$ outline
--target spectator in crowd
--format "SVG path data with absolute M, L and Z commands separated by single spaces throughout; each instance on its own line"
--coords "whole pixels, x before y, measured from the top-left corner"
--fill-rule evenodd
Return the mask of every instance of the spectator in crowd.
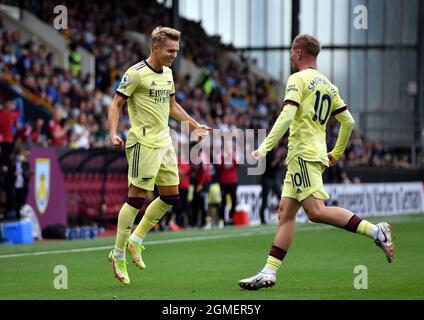
M 180 158 L 178 163 L 179 177 L 180 181 L 179 188 L 179 202 L 175 209 L 176 213 L 176 224 L 181 228 L 186 227 L 186 221 L 188 221 L 190 216 L 190 207 L 188 199 L 188 195 L 190 186 L 190 182 L 191 168 L 186 155 L 183 152 L 179 154 Z
M 411 163 L 409 159 L 408 155 L 404 154 L 400 156 L 400 160 L 395 159 L 394 162 L 396 166 L 396 167 L 411 170 L 409 169 L 414 169 L 414 167 Z
M 67 141 L 66 140 L 68 128 L 68 125 L 63 123 L 59 110 L 55 110 L 53 113 L 52 120 L 51 118 L 48 125 L 49 129 L 49 145 L 55 146 L 56 147 L 60 147 L 65 146 Z
M 360 184 L 361 183 L 361 179 L 358 177 L 354 177 L 352 180 L 352 184 Z
M 199 149 L 196 159 L 190 159 L 191 163 L 192 178 L 193 192 L 193 196 L 191 204 L 191 217 L 189 220 L 189 225 L 192 227 L 201 227 L 205 225 L 207 212 L 208 212 L 208 193 L 210 184 L 212 179 L 211 174 L 211 169 L 210 160 L 206 153 L 203 149 Z M 200 214 L 200 220 L 199 217 L 199 212 Z M 193 143 L 192 146 L 193 149 Z
M 81 54 L 77 51 L 78 47 L 77 43 L 73 42 L 70 44 L 69 51 L 69 66 L 73 76 L 77 77 L 80 75 L 81 71 L 81 67 L 82 59 Z
M 220 217 L 220 212 L 222 200 L 222 197 L 218 174 L 217 165 L 211 165 L 212 173 L 212 181 L 209 188 L 208 197 L 208 214 L 206 218 L 206 224 L 204 229 L 210 229 L 214 226 L 218 226 L 220 228 L 224 228 L 224 219 Z
M 0 150 L 1 154 L 0 159 L 0 165 L 7 165 L 14 148 L 14 136 L 15 132 L 19 129 L 18 125 L 19 113 L 20 112 L 16 110 L 16 106 L 13 100 L 6 100 L 3 106 L 0 103 Z
M 237 201 L 237 195 L 238 175 L 237 170 L 239 166 L 237 159 L 236 150 L 235 146 L 228 146 L 224 144 L 222 157 L 221 158 L 221 163 L 217 167 L 219 174 L 219 180 L 221 191 L 221 199 L 222 199 L 219 218 L 225 222 L 225 210 L 227 206 L 227 195 L 231 196 L 230 197 L 231 203 L 231 208 L 229 214 L 229 221 L 232 221 L 234 213 L 236 209 Z
M 71 147 L 79 149 L 77 148 L 89 149 L 90 147 L 90 133 L 88 127 L 88 118 L 86 114 L 85 113 L 81 113 L 78 118 L 78 121 L 72 126 L 71 143 Z
M 32 128 L 30 135 L 30 140 L 33 145 L 41 146 L 46 147 L 48 146 L 48 134 L 45 125 L 44 119 L 40 118 L 37 118 L 33 127 Z
M 20 212 L 21 208 L 26 204 L 26 202 L 28 191 L 28 186 L 30 174 L 28 159 L 28 151 L 18 147 L 13 152 L 11 157 L 11 161 L 9 171 L 9 181 L 13 183 L 11 184 L 10 197 L 10 204 L 9 209 L 14 212 L 17 220 L 21 219 Z
M 266 156 L 266 165 L 264 174 L 261 177 L 261 185 L 262 189 L 261 194 L 261 205 L 259 214 L 260 216 L 261 224 L 266 224 L 265 211 L 268 207 L 268 198 L 272 191 L 277 197 L 281 197 L 281 183 L 278 176 L 283 167 L 283 163 L 287 153 L 285 148 L 279 145 L 275 150 L 271 150 Z
M 346 172 L 342 172 L 341 175 L 341 183 L 346 184 L 351 184 L 352 182 L 349 178 Z

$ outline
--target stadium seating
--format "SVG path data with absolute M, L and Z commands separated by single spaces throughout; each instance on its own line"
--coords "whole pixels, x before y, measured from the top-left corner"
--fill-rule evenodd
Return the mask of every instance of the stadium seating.
M 101 218 L 109 219 L 110 218 L 116 218 L 119 211 L 126 198 L 128 189 L 127 184 L 127 178 L 126 174 L 119 174 L 115 173 L 107 174 L 104 181 L 104 174 L 96 173 L 67 173 L 65 176 L 65 186 L 67 194 L 67 199 L 68 215 L 75 217 L 84 215 L 92 219 Z

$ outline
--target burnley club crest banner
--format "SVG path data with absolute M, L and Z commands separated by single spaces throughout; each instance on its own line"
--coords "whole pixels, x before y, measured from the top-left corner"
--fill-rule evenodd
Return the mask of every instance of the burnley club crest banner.
M 49 199 L 50 189 L 50 174 L 51 170 L 50 159 L 46 158 L 37 158 L 35 162 L 35 193 L 36 203 L 38 210 L 40 214 L 44 214 L 47 208 L 48 203 Z

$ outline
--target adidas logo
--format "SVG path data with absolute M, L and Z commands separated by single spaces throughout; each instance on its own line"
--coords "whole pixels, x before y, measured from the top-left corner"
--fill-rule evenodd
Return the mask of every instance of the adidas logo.
M 140 180 L 145 181 L 147 181 L 153 178 L 149 177 L 144 177 Z
M 301 191 L 298 187 L 296 191 L 297 193 L 301 193 Z
M 155 81 L 152 81 L 151 86 L 156 86 L 156 85 Z

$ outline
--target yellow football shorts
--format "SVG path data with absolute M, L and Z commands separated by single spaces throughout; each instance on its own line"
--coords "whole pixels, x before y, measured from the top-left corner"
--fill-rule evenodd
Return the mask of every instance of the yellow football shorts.
M 294 157 L 288 164 L 287 172 L 284 181 L 283 186 L 282 197 L 289 197 L 295 199 L 300 202 L 312 195 L 314 197 L 318 199 L 325 200 L 329 199 L 329 195 L 325 190 L 323 183 L 322 174 L 326 168 L 321 162 L 309 162 L 304 160 L 299 157 Z
M 219 183 L 213 183 L 209 186 L 208 195 L 208 203 L 212 205 L 221 204 L 222 200 L 220 185 Z
M 172 145 L 161 148 L 151 148 L 138 143 L 134 145 L 126 148 L 126 155 L 128 162 L 128 186 L 133 185 L 139 188 L 152 191 L 154 188 L 155 184 L 159 186 L 168 186 L 179 185 L 179 179 L 177 161 L 175 151 Z

